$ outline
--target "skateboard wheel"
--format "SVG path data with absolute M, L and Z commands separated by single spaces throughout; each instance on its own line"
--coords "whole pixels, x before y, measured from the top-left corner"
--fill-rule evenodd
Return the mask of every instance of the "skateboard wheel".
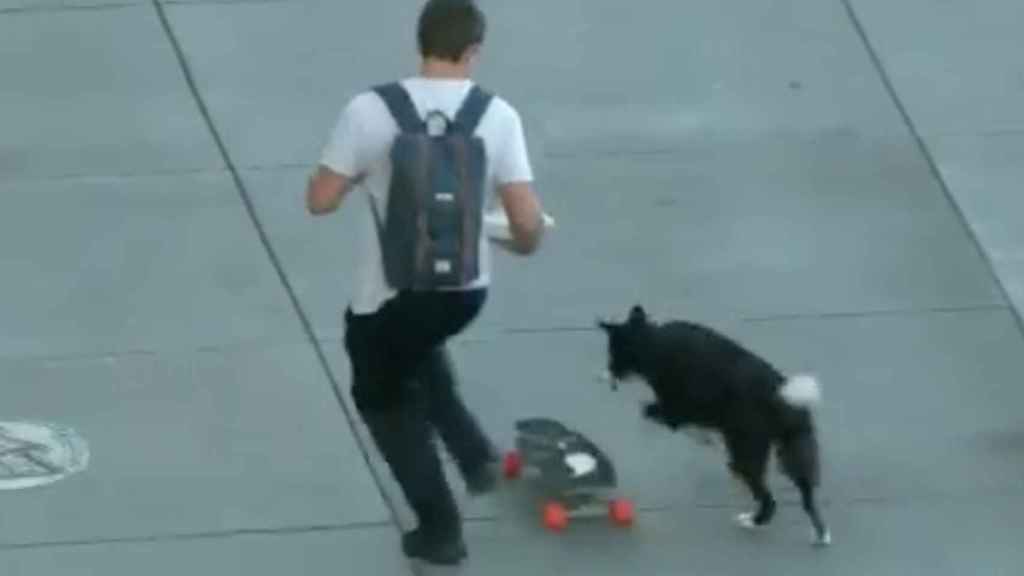
M 503 466 L 504 474 L 506 478 L 517 478 L 521 474 L 522 468 L 522 457 L 517 451 L 510 451 L 505 456 Z
M 631 501 L 624 499 L 614 499 L 609 504 L 609 516 L 613 523 L 620 526 L 628 526 L 633 524 L 635 514 L 634 507 Z
M 545 527 L 553 531 L 562 531 L 568 526 L 568 513 L 564 506 L 556 502 L 549 502 L 544 506 L 543 517 Z

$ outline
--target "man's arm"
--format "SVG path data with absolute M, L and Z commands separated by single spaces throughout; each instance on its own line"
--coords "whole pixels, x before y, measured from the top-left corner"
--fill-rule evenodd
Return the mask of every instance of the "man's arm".
M 321 164 L 308 180 L 306 195 L 307 210 L 313 215 L 323 215 L 331 213 L 338 209 L 348 192 L 361 181 L 361 178 L 351 178 L 343 174 L 337 173 Z
M 494 241 L 510 252 L 522 255 L 528 255 L 534 253 L 539 246 L 544 232 L 544 226 L 542 209 L 539 201 L 528 182 L 517 182 L 503 185 L 499 187 L 499 193 L 505 213 L 508 218 L 511 240 L 494 239 Z
M 365 114 L 365 106 L 368 101 L 365 96 L 357 96 L 344 107 L 333 129 L 316 170 L 309 178 L 306 190 L 306 200 L 307 210 L 314 215 L 322 215 L 329 214 L 337 210 L 351 189 L 363 180 L 367 168 L 364 131 L 361 120 Z
M 497 191 L 508 219 L 511 240 L 496 239 L 495 242 L 508 251 L 522 255 L 532 254 L 538 249 L 544 232 L 543 210 L 539 200 L 532 187 L 533 173 L 521 119 L 517 111 L 503 102 L 499 106 L 504 105 L 507 122 L 505 126 L 504 140 L 499 150 L 495 165 L 495 175 L 498 183 Z

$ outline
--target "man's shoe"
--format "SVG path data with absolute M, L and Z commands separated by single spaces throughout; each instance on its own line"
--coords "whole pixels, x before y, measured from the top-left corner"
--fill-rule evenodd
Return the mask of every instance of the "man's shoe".
M 407 557 L 419 559 L 432 564 L 443 565 L 457 565 L 468 556 L 465 544 L 461 536 L 435 537 L 428 536 L 423 530 L 415 529 L 402 535 L 402 546 L 403 552 Z

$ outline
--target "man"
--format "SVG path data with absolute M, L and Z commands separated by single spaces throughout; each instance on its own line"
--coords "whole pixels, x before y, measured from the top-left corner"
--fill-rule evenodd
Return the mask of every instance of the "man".
M 425 122 L 432 111 L 440 111 L 447 119 L 475 125 L 476 144 L 483 149 L 486 165 L 476 188 L 497 195 L 508 217 L 510 240 L 491 240 L 511 252 L 527 256 L 537 250 L 543 233 L 543 211 L 531 185 L 533 177 L 519 113 L 503 99 L 475 89 L 470 76 L 484 38 L 485 17 L 472 0 L 428 0 L 418 19 L 418 42 L 421 59 L 419 75 L 398 82 L 402 89 L 364 91 L 347 103 L 307 189 L 307 209 L 316 216 L 334 212 L 357 185 L 367 193 L 366 204 L 353 207 L 361 216 L 362 256 L 355 279 L 354 298 L 346 312 L 345 343 L 352 367 L 352 394 L 359 413 L 417 517 L 418 528 L 402 536 L 404 554 L 437 564 L 456 564 L 466 557 L 461 518 L 430 436 L 435 430 L 452 454 L 471 495 L 490 492 L 497 483 L 496 453 L 487 437 L 460 398 L 445 341 L 464 330 L 477 317 L 484 303 L 490 280 L 490 256 L 486 236 L 479 224 L 486 202 L 469 204 L 471 227 L 455 226 L 472 241 L 455 260 L 465 282 L 439 288 L 410 288 L 411 268 L 402 268 L 393 254 L 402 245 L 395 234 L 413 243 L 424 227 L 412 225 L 395 230 L 402 218 L 414 223 L 440 212 L 425 212 L 416 219 L 393 211 L 402 209 L 394 195 L 405 193 L 396 163 L 432 144 L 421 138 L 397 151 L 399 135 Z M 474 171 L 459 167 L 445 171 L 450 180 Z M 466 138 L 444 150 L 463 151 L 474 143 Z M 401 176 L 414 181 L 420 165 L 415 164 Z M 416 181 L 420 187 L 436 186 L 437 177 Z M 451 270 L 450 261 L 436 270 Z M 462 179 L 461 189 L 474 189 Z

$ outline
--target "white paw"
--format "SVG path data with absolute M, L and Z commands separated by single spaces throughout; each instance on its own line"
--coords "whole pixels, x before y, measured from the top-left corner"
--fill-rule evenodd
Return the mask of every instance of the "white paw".
M 735 519 L 738 525 L 746 529 L 751 529 L 751 530 L 759 528 L 754 521 L 754 513 L 750 512 L 746 512 L 737 515 Z
M 826 530 L 824 534 L 820 537 L 815 533 L 812 538 L 812 542 L 814 546 L 821 547 L 826 547 L 832 544 L 832 540 L 830 531 Z

